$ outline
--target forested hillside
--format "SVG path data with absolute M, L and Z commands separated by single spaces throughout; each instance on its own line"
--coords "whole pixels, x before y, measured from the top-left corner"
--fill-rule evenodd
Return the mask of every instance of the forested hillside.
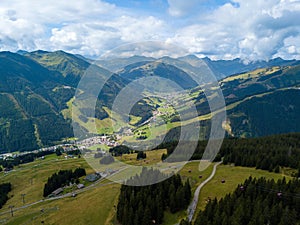
M 69 122 L 65 120 L 60 111 L 65 105 L 61 103 L 66 101 L 71 97 L 73 90 L 64 87 L 59 73 L 50 71 L 27 57 L 3 51 L 0 55 L 0 96 L 1 100 L 0 111 L 0 152 L 7 151 L 28 150 L 55 143 L 63 138 L 72 136 L 72 130 Z
M 182 182 L 180 175 L 175 175 L 170 178 L 162 182 L 148 186 L 130 186 L 122 185 L 117 208 L 117 220 L 123 225 L 140 225 L 161 224 L 164 219 L 164 211 L 168 210 L 173 213 L 186 209 L 191 199 L 191 191 L 189 181 L 185 183 Z M 157 172 L 144 168 L 143 171 L 139 177 L 135 177 L 130 181 L 135 183 L 134 179 L 138 179 L 139 183 L 143 179 L 148 179 L 154 175 L 159 176 L 164 176 L 158 170 Z
M 269 171 L 280 172 L 280 167 L 288 167 L 299 171 L 294 174 L 294 176 L 300 176 L 300 133 L 289 134 L 275 135 L 266 137 L 254 138 L 230 138 L 224 139 L 220 150 L 216 158 L 216 161 L 220 161 L 222 157 L 224 164 L 234 163 L 237 166 L 255 167 L 258 169 L 268 170 Z M 207 145 L 207 141 L 200 141 L 192 157 L 192 160 L 196 160 L 201 159 Z M 172 153 L 177 145 L 176 140 L 175 142 L 165 143 L 160 146 L 162 148 L 167 148 L 168 154 Z
M 288 182 L 284 179 L 276 182 L 273 180 L 266 180 L 266 178 L 255 179 L 250 177 L 242 184 L 237 187 L 233 194 L 229 194 L 218 201 L 215 199 L 211 201 L 206 205 L 205 210 L 200 212 L 194 224 L 197 225 L 247 225 L 262 225 L 266 224 L 279 225 L 295 225 L 300 223 L 300 181 L 296 179 Z

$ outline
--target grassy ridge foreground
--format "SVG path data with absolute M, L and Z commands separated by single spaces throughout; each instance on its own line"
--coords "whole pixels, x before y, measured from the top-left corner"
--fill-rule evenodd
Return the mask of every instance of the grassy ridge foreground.
M 22 210 L 15 211 L 13 218 L 9 213 L 2 215 L 3 212 L 9 211 L 8 205 L 13 205 L 17 208 L 23 206 L 21 194 L 26 194 L 25 199 L 25 204 L 27 204 L 41 200 L 43 187 L 48 177 L 55 172 L 61 169 L 73 169 L 78 167 L 82 167 L 86 169 L 88 174 L 93 172 L 84 159 L 69 159 L 67 160 L 62 157 L 58 157 L 52 155 L 47 157 L 44 161 L 37 160 L 31 163 L 24 164 L 7 174 L 0 172 L 0 182 L 11 182 L 13 188 L 8 202 L 0 211 L 0 224 L 40 224 L 43 220 L 45 224 L 66 225 L 70 224 L 109 225 L 117 224 L 115 218 L 115 206 L 117 202 L 120 189 L 120 184 L 113 184 L 108 181 L 102 181 L 104 186 L 100 186 L 79 194 L 75 198 L 69 197 L 62 199 L 42 202 Z M 222 165 L 218 167 L 215 177 L 201 191 L 198 209 L 203 209 L 206 204 L 205 200 L 209 197 L 212 198 L 216 197 L 220 198 L 231 192 L 241 183 L 251 175 L 254 177 L 264 177 L 278 179 L 285 175 L 272 173 L 252 168 L 235 167 L 227 165 Z M 196 161 L 188 163 L 180 172 L 183 179 L 189 179 L 193 193 L 196 187 L 210 175 L 212 167 L 211 165 L 206 171 L 198 171 L 199 162 Z M 172 225 L 179 221 L 186 216 L 186 212 L 182 211 L 175 214 L 166 211 L 163 224 L 166 225 Z M 220 184 L 222 179 L 226 180 L 226 184 Z M 157 151 L 157 154 L 161 155 L 162 151 Z

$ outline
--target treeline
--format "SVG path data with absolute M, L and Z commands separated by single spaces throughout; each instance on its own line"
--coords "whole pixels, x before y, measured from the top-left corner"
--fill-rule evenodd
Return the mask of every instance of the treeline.
M 109 149 L 109 152 L 114 156 L 120 156 L 124 154 L 130 154 L 135 152 L 135 151 L 128 147 L 124 145 L 118 145 L 120 146 L 113 147 Z
M 286 135 L 279 135 L 261 138 L 249 139 L 240 139 L 226 140 L 223 145 L 220 152 L 220 156 L 225 158 L 223 160 L 224 164 L 233 163 L 237 166 L 255 167 L 258 169 L 267 170 L 271 172 L 280 172 L 279 167 L 289 167 L 300 171 L 300 134 L 288 134 Z M 296 174 L 294 175 L 299 176 L 300 174 Z
M 61 170 L 57 173 L 55 173 L 50 177 L 49 177 L 47 182 L 44 187 L 44 189 L 43 196 L 45 197 L 49 195 L 54 191 L 59 188 L 64 186 L 70 183 L 70 182 L 74 183 L 74 182 L 78 183 L 78 178 L 79 178 L 86 175 L 86 173 L 85 169 L 81 168 L 77 168 L 73 173 L 72 170 Z
M 0 184 L 0 210 L 7 201 L 8 199 L 8 194 L 11 190 L 11 184 L 9 183 L 2 183 L 4 184 Z
M 290 134 L 284 134 L 265 137 L 244 139 L 240 138 L 230 138 L 224 139 L 220 150 L 215 160 L 215 161 L 219 161 L 223 158 L 223 164 L 233 163 L 237 166 L 254 167 L 261 169 L 275 172 L 279 172 L 281 167 L 289 167 L 298 170 L 297 174 L 294 176 L 300 176 L 300 133 L 294 133 Z M 207 145 L 207 141 L 199 141 L 191 160 L 196 160 L 201 159 Z M 157 148 L 167 148 L 167 155 L 163 155 L 163 160 L 167 159 L 167 156 L 171 154 L 179 143 L 175 140 L 174 142 L 164 143 Z M 186 143 L 187 149 L 188 147 L 188 143 Z
M 194 224 L 199 225 L 261 225 L 267 224 L 278 225 L 295 225 L 300 223 L 300 180 L 295 179 L 288 182 L 284 179 L 277 182 L 273 180 L 266 180 L 266 178 L 255 179 L 250 177 L 241 185 L 237 187 L 233 194 L 229 194 L 227 195 L 219 201 L 215 200 L 210 201 L 206 206 L 205 210 L 199 213 Z
M 171 213 L 175 213 L 179 211 L 187 208 L 191 198 L 191 189 L 188 181 L 183 183 L 179 175 L 175 175 L 162 182 L 147 186 L 130 186 L 122 185 L 117 208 L 117 220 L 123 225 L 139 225 L 162 224 L 165 210 L 170 210 Z M 148 179 L 154 176 L 157 178 L 161 175 L 159 171 L 148 170 L 144 168 L 140 176 L 133 178 L 139 180 L 139 182 L 144 179 Z
M 0 159 L 0 166 L 1 164 L 4 168 L 13 169 L 14 166 L 18 166 L 18 165 L 27 163 L 32 162 L 37 158 L 48 155 L 52 154 L 55 152 L 48 150 L 50 151 L 43 151 L 35 153 L 29 153 L 24 155 L 20 155 L 15 157 L 10 157 L 4 160 L 5 159 Z
M 137 153 L 137 160 L 141 159 L 145 159 L 147 157 L 145 152 L 141 151 L 137 151 L 130 148 L 124 145 L 120 145 L 112 148 L 110 148 L 109 152 L 110 152 L 112 156 L 122 156 L 124 154 L 130 154 Z
M 56 148 L 55 152 L 57 156 L 61 156 L 63 154 L 61 153 L 66 153 L 68 155 L 74 155 L 79 156 L 81 155 L 81 151 L 78 149 L 71 150 L 65 151 L 63 147 L 60 146 Z
M 81 151 L 78 149 L 74 149 L 76 150 L 67 151 L 66 153 L 69 155 L 76 155 L 77 156 L 81 154 Z

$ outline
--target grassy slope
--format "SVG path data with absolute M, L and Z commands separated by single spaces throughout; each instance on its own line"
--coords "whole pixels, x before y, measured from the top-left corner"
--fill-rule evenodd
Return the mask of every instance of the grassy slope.
M 205 208 L 207 198 L 209 197 L 212 199 L 216 197 L 219 199 L 227 194 L 232 192 L 237 186 L 239 184 L 243 183 L 249 176 L 256 177 L 266 177 L 269 179 L 273 179 L 277 180 L 285 176 L 288 180 L 292 178 L 283 174 L 269 173 L 268 171 L 258 170 L 254 169 L 256 168 L 237 167 L 226 165 L 221 165 L 217 167 L 217 171 L 214 178 L 205 186 L 203 188 L 200 193 L 198 206 L 197 209 L 197 214 L 200 210 Z M 191 185 L 193 194 L 199 184 L 207 178 L 211 174 L 212 170 L 212 165 L 208 167 L 205 171 L 198 171 L 199 162 L 191 162 L 184 167 L 180 172 L 181 176 L 185 179 L 189 178 Z M 164 225 L 172 225 L 186 217 L 186 212 L 180 212 L 176 214 L 172 214 L 168 212 L 165 215 L 165 220 Z M 223 178 L 226 182 L 224 184 L 220 183 Z M 202 178 L 199 178 L 199 175 L 202 175 Z
M 146 152 L 147 157 L 143 160 L 137 160 L 137 153 L 131 154 L 126 154 L 121 157 L 117 157 L 118 160 L 120 160 L 125 163 L 130 165 L 141 166 L 146 166 L 155 164 L 161 161 L 161 157 L 163 153 L 167 154 L 167 150 L 165 149 L 161 149 L 163 150 L 151 151 Z
M 49 224 L 110 224 L 105 222 L 110 217 L 113 206 L 116 203 L 120 185 L 114 184 L 108 188 L 105 186 L 90 190 L 80 194 L 75 198 L 66 198 L 59 200 L 43 202 L 25 209 L 15 212 L 13 218 L 8 214 L 0 216 L 0 221 L 6 221 L 10 224 L 41 224 L 41 220 L 45 220 Z M 73 169 L 79 167 L 85 167 L 88 174 L 94 172 L 89 166 L 84 159 L 70 159 L 66 160 L 61 156 L 58 160 L 55 154 L 47 157 L 44 161 L 37 160 L 31 163 L 22 165 L 6 175 L 2 172 L 0 176 L 1 183 L 6 182 L 11 182 L 13 186 L 13 190 L 10 193 L 11 197 L 4 207 L 0 211 L 0 213 L 8 210 L 8 205 L 13 205 L 17 208 L 23 205 L 21 195 L 22 193 L 26 194 L 25 199 L 26 204 L 38 201 L 42 199 L 43 187 L 48 177 L 54 173 L 61 169 Z M 43 213 L 39 210 L 45 209 Z M 31 183 L 31 178 L 33 182 Z
M 0 222 L 9 222 L 5 224 L 41 224 L 41 220 L 48 224 L 60 224 L 65 225 L 72 224 L 107 225 L 117 224 L 115 221 L 115 210 L 114 205 L 116 205 L 120 186 L 119 184 L 108 184 L 108 186 L 103 186 L 95 188 L 79 194 L 76 198 L 67 197 L 59 200 L 43 202 L 25 209 L 15 212 L 13 218 L 8 214 L 0 215 Z M 0 172 L 0 182 L 11 182 L 13 186 L 12 196 L 0 212 L 8 211 L 8 206 L 13 205 L 18 208 L 23 205 L 21 196 L 22 192 L 26 194 L 25 198 L 26 204 L 37 201 L 43 198 L 42 195 L 43 186 L 49 176 L 60 169 L 73 169 L 80 166 L 86 168 L 88 174 L 93 172 L 84 159 L 71 159 L 65 160 L 62 156 L 57 160 L 56 155 L 50 155 L 43 161 L 38 160 L 32 163 L 22 165 L 14 171 L 6 175 Z M 202 190 L 200 196 L 198 211 L 205 207 L 205 201 L 208 197 L 212 198 L 216 197 L 220 198 L 234 190 L 238 184 L 242 182 L 251 175 L 255 177 L 259 177 L 263 176 L 276 179 L 282 178 L 282 174 L 276 174 L 251 168 L 235 167 L 222 165 L 218 167 L 215 177 Z M 180 172 L 184 180 L 189 179 L 194 193 L 197 186 L 209 176 L 212 170 L 212 164 L 206 171 L 198 171 L 199 162 L 194 161 L 187 164 Z M 147 161 L 135 161 L 136 154 L 122 156 L 122 160 L 136 164 L 140 164 L 147 165 L 147 162 L 157 162 L 165 150 L 149 152 Z M 165 212 L 164 225 L 172 225 L 187 215 L 185 211 L 174 214 Z M 219 183 L 223 179 L 227 180 L 225 184 Z M 30 182 L 33 177 L 33 184 Z M 200 174 L 203 178 L 198 178 Z M 40 212 L 43 207 L 44 212 Z M 102 182 L 107 184 L 107 181 Z
M 259 170 L 254 169 L 256 168 L 236 167 L 228 165 L 221 165 L 217 167 L 217 171 L 214 178 L 201 190 L 197 210 L 198 211 L 205 208 L 207 198 L 209 197 L 212 199 L 216 198 L 219 199 L 223 197 L 227 194 L 233 192 L 237 186 L 237 185 L 242 183 L 250 176 L 258 178 L 261 177 L 265 177 L 269 179 L 273 179 L 277 180 L 286 177 L 286 179 L 292 179 L 291 177 L 281 174 L 271 173 L 267 171 Z M 225 183 L 223 185 L 221 182 L 222 179 L 225 179 Z
M 53 201 L 49 203 L 42 203 L 31 207 L 24 210 L 15 212 L 13 220 L 8 213 L 5 218 L 10 220 L 8 224 L 16 225 L 23 224 L 41 224 L 41 221 L 45 221 L 45 224 L 66 225 L 70 224 L 83 225 L 87 224 L 92 225 L 105 224 L 109 225 L 113 223 L 110 222 L 114 214 L 114 205 L 117 204 L 117 198 L 120 186 L 116 184 L 108 186 L 100 187 L 80 194 L 74 198 L 66 198 L 62 200 Z M 40 212 L 42 208 L 45 212 Z
M 275 67 L 268 68 L 264 68 L 258 69 L 244 73 L 239 74 L 230 76 L 222 80 L 223 82 L 227 82 L 232 81 L 238 79 L 244 79 L 255 78 L 263 76 L 269 75 L 280 70 L 280 68 L 279 66 L 275 66 Z
M 79 117 L 80 115 L 84 115 L 84 114 L 80 112 L 80 108 L 84 108 L 85 106 L 76 105 L 76 107 L 73 103 L 74 99 L 74 97 L 67 102 L 67 108 L 63 110 L 62 111 L 62 115 L 63 113 L 65 119 L 71 119 L 75 122 L 77 122 L 81 126 L 88 130 L 92 133 L 107 134 L 112 134 L 117 131 L 122 127 L 126 126 L 126 125 L 122 120 L 119 115 L 113 114 L 114 117 L 112 121 L 111 117 L 112 118 L 112 114 L 110 110 L 106 107 L 104 107 L 104 109 L 108 114 L 110 117 L 101 120 L 96 118 L 91 118 L 93 117 L 86 118 L 87 122 L 82 121 Z M 80 101 L 75 102 L 78 104 L 79 102 Z

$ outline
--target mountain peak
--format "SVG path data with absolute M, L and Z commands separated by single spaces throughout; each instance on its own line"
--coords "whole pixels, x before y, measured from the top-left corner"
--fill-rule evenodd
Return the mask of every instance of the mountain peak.
M 50 53 L 50 52 L 42 50 L 35 50 L 37 51 L 27 52 L 29 54 L 45 54 Z
M 28 51 L 23 50 L 19 50 L 15 53 L 22 55 L 24 55 L 28 53 Z

